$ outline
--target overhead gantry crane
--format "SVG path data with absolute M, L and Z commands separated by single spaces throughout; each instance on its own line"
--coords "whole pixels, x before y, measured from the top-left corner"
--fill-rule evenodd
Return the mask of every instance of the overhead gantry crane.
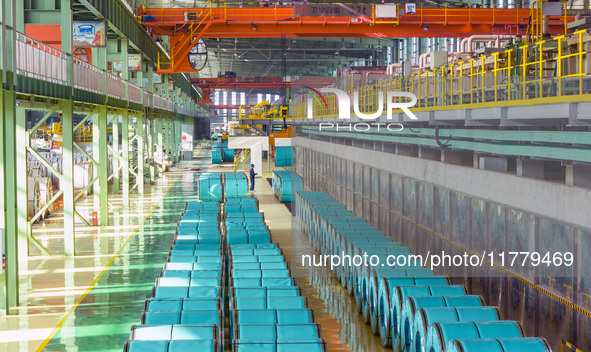
M 361 4 L 309 4 L 292 7 L 244 7 L 213 7 L 209 1 L 203 8 L 161 8 L 141 7 L 138 11 L 138 18 L 152 36 L 169 36 L 171 51 L 169 57 L 162 57 L 159 63 L 159 72 L 165 73 L 178 72 L 196 72 L 187 59 L 190 50 L 203 38 L 278 38 L 283 35 L 288 37 L 464 37 L 477 34 L 494 35 L 526 35 L 532 14 L 531 9 L 500 8 L 417 8 L 415 14 L 407 14 L 395 4 L 385 5 Z M 549 35 L 564 34 L 566 19 L 565 15 L 549 19 Z M 379 6 L 391 6 L 384 9 Z

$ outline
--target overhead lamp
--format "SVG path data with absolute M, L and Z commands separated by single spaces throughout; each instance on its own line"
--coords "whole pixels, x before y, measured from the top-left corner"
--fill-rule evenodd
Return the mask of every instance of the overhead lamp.
M 424 31 L 429 31 L 429 26 L 427 25 L 426 24 L 423 28 Z
M 254 24 L 252 24 L 252 29 L 253 31 L 257 31 L 258 29 L 258 25 Z

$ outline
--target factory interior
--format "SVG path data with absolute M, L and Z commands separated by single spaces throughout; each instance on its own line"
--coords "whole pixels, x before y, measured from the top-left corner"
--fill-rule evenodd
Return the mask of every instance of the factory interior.
M 379 0 L 342 2 L 323 0 L 2 0 L 0 8 L 0 207 L 0 351 L 143 352 L 591 352 L 591 60 L 591 6 L 588 0 Z

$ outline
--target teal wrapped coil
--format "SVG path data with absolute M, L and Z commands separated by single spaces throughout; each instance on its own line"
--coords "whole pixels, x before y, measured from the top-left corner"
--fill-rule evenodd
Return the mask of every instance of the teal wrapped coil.
M 211 156 L 212 164 L 220 164 L 223 162 L 222 155 L 222 149 L 213 147 Z
M 390 269 L 376 269 L 372 270 L 369 280 L 367 296 L 367 301 L 370 319 L 370 325 L 375 336 L 379 334 L 379 317 L 386 312 L 379 311 L 380 306 L 378 303 L 380 284 L 385 277 L 395 277 L 392 271 L 395 270 L 405 271 L 406 276 L 410 276 L 414 277 L 414 285 L 422 286 L 425 285 L 449 285 L 449 278 L 445 276 L 432 276 L 433 274 L 430 269 L 424 268 L 419 268 L 417 269 L 430 270 L 422 272 L 415 269 Z
M 274 170 L 272 177 L 272 188 L 275 195 L 281 202 L 290 202 L 295 200 L 295 194 L 298 192 L 303 191 L 303 184 L 302 180 L 300 176 L 291 171 L 285 170 Z
M 417 309 L 413 325 L 412 341 L 410 351 L 423 351 L 426 346 L 426 336 L 428 328 L 432 323 L 451 322 L 463 322 L 486 321 L 498 321 L 500 316 L 497 307 L 484 306 L 482 307 L 448 307 L 442 308 L 438 307 L 422 308 Z
M 552 351 L 547 341 L 543 338 L 501 338 L 497 339 L 463 339 L 450 341 L 445 351 L 454 352 L 520 352 L 524 351 L 531 352 L 548 352 Z
M 248 196 L 248 184 L 246 176 L 244 173 L 224 173 L 224 198 L 244 198 Z
M 444 352 L 450 341 L 461 339 L 480 339 L 511 338 L 519 338 L 523 337 L 523 331 L 520 323 L 515 321 L 495 321 L 491 322 L 451 322 L 435 323 L 430 326 L 427 333 L 426 343 L 427 351 L 440 352 Z
M 217 340 L 200 339 L 196 340 L 180 339 L 176 339 L 172 340 L 136 340 L 126 341 L 123 351 L 126 352 L 144 352 L 148 351 L 153 352 L 176 352 L 189 351 L 218 352 L 221 348 Z
M 327 352 L 327 345 L 324 339 L 289 340 L 252 340 L 248 339 L 246 340 L 238 339 L 233 341 L 232 352 L 299 352 L 303 351 L 310 352 Z
M 234 161 L 234 156 L 235 152 L 234 149 L 229 149 L 227 140 L 223 143 L 217 142 L 213 143 L 212 150 L 212 164 L 220 164 L 224 162 Z
M 410 350 L 410 348 L 415 347 L 414 324 L 416 311 L 420 308 L 441 307 L 480 307 L 484 305 L 484 301 L 481 296 L 471 295 L 465 295 L 463 296 L 438 296 L 416 297 L 410 297 L 405 300 L 402 310 L 401 325 L 400 329 L 401 333 L 401 344 L 403 350 Z
M 289 146 L 276 146 L 275 149 L 275 166 L 278 167 L 288 167 L 293 165 L 293 147 Z
M 199 178 L 199 197 L 200 201 L 204 202 L 217 201 L 222 201 L 223 197 L 222 198 L 223 193 L 222 184 L 221 173 L 202 173 Z

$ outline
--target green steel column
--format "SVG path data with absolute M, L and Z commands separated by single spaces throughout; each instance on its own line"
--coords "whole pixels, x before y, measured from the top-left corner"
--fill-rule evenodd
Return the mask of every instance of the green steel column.
M 172 120 L 172 128 L 173 138 L 172 136 L 173 142 L 173 159 L 175 164 L 179 162 L 178 153 L 178 142 L 179 142 L 177 126 L 178 119 L 178 115 L 175 115 L 173 119 Z
M 73 155 L 73 101 L 72 101 L 74 77 L 73 76 L 73 62 L 72 58 L 73 52 L 72 0 L 60 0 L 61 6 L 61 41 L 62 45 L 61 49 L 67 56 L 68 98 L 62 102 L 62 112 L 63 116 L 62 123 L 63 136 L 62 177 L 60 181 L 60 188 L 64 190 L 63 196 L 64 204 L 64 253 L 67 257 L 75 255 L 75 210 L 74 189 L 73 182 L 74 178 Z
M 148 67 L 148 83 L 149 101 L 148 114 L 147 118 L 149 121 L 149 128 L 147 132 L 148 144 L 148 155 L 150 181 L 151 185 L 155 183 L 155 178 L 154 151 L 154 133 L 155 129 L 154 124 L 155 120 L 154 103 L 154 95 L 153 66 L 149 64 Z
M 124 81 L 125 85 L 125 100 L 129 103 L 129 85 L 128 52 L 129 40 L 123 37 L 120 41 L 120 50 L 121 72 L 121 77 Z M 119 142 L 118 129 L 116 135 L 115 129 L 113 129 L 113 144 L 114 148 L 117 152 L 117 160 L 114 159 L 114 170 L 118 170 L 121 166 L 123 172 L 124 166 L 128 171 L 129 165 L 125 165 L 125 160 L 129 160 L 121 155 L 122 153 L 118 143 Z M 114 179 L 114 193 L 119 195 L 120 180 L 119 176 L 121 172 L 116 172 Z M 121 127 L 122 139 L 128 128 L 127 124 L 122 122 Z M 117 136 L 117 144 L 115 144 L 115 136 Z M 127 205 L 124 198 L 124 206 Z M 117 126 L 119 120 L 117 117 Z M 113 127 L 115 127 L 114 123 Z
M 64 210 L 64 253 L 67 257 L 75 255 L 75 228 L 74 224 L 75 220 L 74 181 L 74 158 L 73 135 L 73 104 L 72 100 L 65 100 L 62 104 L 63 150 L 62 163 L 62 177 L 60 181 L 60 189 L 63 190 Z
M 127 109 L 122 112 L 122 129 L 122 148 L 121 150 L 122 156 L 121 160 L 122 168 L 123 196 L 122 197 L 124 207 L 129 206 L 129 193 L 130 189 L 129 184 L 129 167 L 130 169 L 129 160 L 129 112 Z
M 142 59 L 142 70 L 137 73 L 137 80 L 138 84 L 142 89 L 141 100 L 141 104 L 143 108 L 141 112 L 137 116 L 137 124 L 135 132 L 136 139 L 137 153 L 137 177 L 136 181 L 138 185 L 137 187 L 139 196 L 143 195 L 144 189 L 144 120 L 144 115 L 146 111 L 147 98 L 143 94 L 144 89 L 143 82 L 145 66 L 145 63 Z
M 8 314 L 8 308 L 19 305 L 18 254 L 16 193 L 17 183 L 16 165 L 16 142 L 14 134 L 16 112 L 15 107 L 14 79 L 15 63 L 15 31 L 10 27 L 15 21 L 13 8 L 15 4 L 14 0 L 2 1 L 2 37 L 4 41 L 2 48 L 4 64 L 6 65 L 3 96 L 3 115 L 2 128 L 4 152 L 2 166 L 4 178 L 4 210 L 3 222 L 7 268 L 5 278 L 6 308 Z
M 25 176 L 25 182 L 18 182 L 17 193 L 17 210 L 18 244 L 18 255 L 21 261 L 28 257 L 29 243 L 28 202 L 33 200 L 28 198 L 28 176 Z M 21 180 L 23 179 L 22 175 L 28 175 L 27 164 L 27 152 L 26 148 L 28 144 L 27 123 L 27 109 L 16 108 L 16 119 L 15 128 L 13 131 L 16 137 L 17 146 L 16 155 L 16 171 L 17 175 L 21 175 Z
M 164 155 L 163 152 L 163 119 L 161 115 L 158 115 L 155 119 L 155 123 L 156 150 L 155 156 L 160 155 L 162 159 Z M 162 170 L 162 168 L 159 169 Z
M 18 246 L 17 205 L 16 190 L 18 186 L 16 170 L 16 140 L 14 135 L 16 114 L 15 107 L 15 96 L 13 88 L 4 92 L 4 122 L 5 162 L 4 166 L 5 180 L 5 225 L 4 223 L 7 266 L 6 279 L 7 308 L 19 305 L 19 291 L 18 268 L 19 259 Z M 7 72 L 7 80 L 12 81 L 12 73 Z
M 143 196 L 144 192 L 144 152 L 145 148 L 144 135 L 144 113 L 143 111 L 138 114 L 137 121 L 136 133 L 137 149 L 137 172 L 138 192 L 139 196 Z
M 5 172 L 4 149 L 3 119 L 4 111 L 4 89 L 3 85 L 0 89 L 0 127 L 3 131 L 0 131 L 0 244 L 0 253 L 5 253 L 5 213 L 5 181 L 4 170 Z M 4 8 L 3 4 L 0 4 L 0 48 L 4 48 L 4 39 L 6 32 L 4 17 Z M 6 61 L 4 49 L 0 49 L 0 82 L 4 82 L 4 73 L 3 68 Z M 5 299 L 5 292 L 0 291 L 0 299 Z
M 100 148 L 100 137 L 98 132 L 99 126 L 99 112 L 98 112 L 92 116 L 93 130 L 93 138 L 92 157 L 97 163 L 99 162 Z M 103 70 L 107 69 L 107 47 L 98 47 L 96 48 L 92 48 L 92 52 L 93 64 Z M 93 191 L 94 209 L 98 214 L 100 211 L 100 185 L 98 181 L 93 184 Z M 107 97 L 107 77 L 105 73 L 103 76 L 103 94 Z M 99 176 L 99 169 L 93 164 L 93 178 Z
M 98 122 L 93 128 L 94 133 L 94 128 L 98 128 L 99 142 L 99 149 L 98 160 L 94 159 L 98 162 L 98 169 L 100 197 L 99 222 L 100 226 L 108 226 L 108 165 L 107 132 L 107 123 L 108 115 L 106 106 L 99 107 Z
M 169 161 L 173 162 L 172 161 L 173 159 L 171 136 L 170 131 L 171 133 L 170 124 L 171 118 L 167 116 L 164 120 L 165 126 L 165 135 L 166 151 L 165 155 L 169 155 Z M 163 155 L 163 159 L 164 161 L 164 157 Z
M 92 154 L 93 159 L 98 163 L 99 162 L 100 148 L 100 128 L 99 124 L 100 114 L 100 110 L 97 110 L 97 112 L 92 118 L 93 129 Z M 93 210 L 98 213 L 100 210 L 100 184 L 97 180 L 92 186 L 93 190 Z M 99 168 L 93 163 L 93 170 L 92 179 L 100 177 Z
M 118 171 L 120 163 L 119 133 L 119 111 L 117 111 L 115 116 L 112 121 L 112 147 L 114 151 L 112 161 L 112 169 L 114 173 L 113 180 L 113 194 L 120 194 L 120 172 Z
M 177 134 L 178 138 L 177 147 L 177 152 L 179 163 L 182 157 L 182 141 L 183 143 L 182 136 L 182 124 L 183 120 L 179 120 L 178 122 L 177 120 Z

